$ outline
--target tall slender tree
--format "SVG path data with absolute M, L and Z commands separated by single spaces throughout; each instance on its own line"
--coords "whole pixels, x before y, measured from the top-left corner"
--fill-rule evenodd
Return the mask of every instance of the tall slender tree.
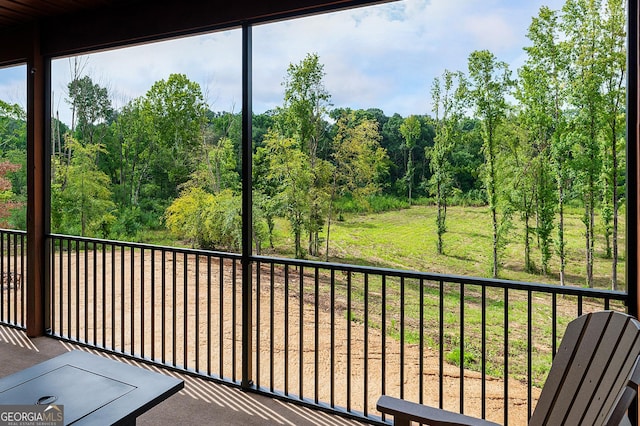
M 404 139 L 404 144 L 407 154 L 406 172 L 404 177 L 408 191 L 408 200 L 410 206 L 412 202 L 412 191 L 414 183 L 415 166 L 413 156 L 415 148 L 421 135 L 421 124 L 419 118 L 414 115 L 410 115 L 401 124 L 399 129 L 401 134 Z
M 600 0 L 567 0 L 563 8 L 563 29 L 570 47 L 569 56 L 571 63 L 569 70 L 569 100 L 574 112 L 569 123 L 572 142 L 577 187 L 584 204 L 585 248 L 586 282 L 589 287 L 593 287 L 593 271 L 595 247 L 595 211 L 599 196 L 599 179 L 601 171 L 601 159 L 599 142 L 602 126 L 602 97 L 603 71 L 599 48 L 602 42 L 602 34 L 600 21 L 601 5 Z
M 568 156 L 562 155 L 555 158 L 554 153 L 564 152 L 558 144 L 565 126 L 563 109 L 565 102 L 565 89 L 567 63 L 563 45 L 560 41 L 560 30 L 557 13 L 544 5 L 530 25 L 527 36 L 533 45 L 524 48 L 528 55 L 525 65 L 519 71 L 519 87 L 516 94 L 523 111 L 522 117 L 532 143 L 532 155 L 535 159 L 536 193 L 535 198 L 536 220 L 537 224 L 536 229 L 541 255 L 542 274 L 547 274 L 552 251 L 551 247 L 556 208 L 559 214 L 558 242 L 557 246 L 560 259 L 560 283 L 564 285 L 565 257 L 564 224 L 564 194 L 566 190 L 566 179 L 562 177 Z
M 619 222 L 619 209 L 625 192 L 621 188 L 623 180 L 624 166 L 623 156 L 624 148 L 624 140 L 625 101 L 626 93 L 625 87 L 626 69 L 626 2 L 622 0 L 604 0 L 604 11 L 601 15 L 602 35 L 601 51 L 598 56 L 601 58 L 604 81 L 603 88 L 603 131 L 602 146 L 603 165 L 601 178 L 602 184 L 602 213 L 604 233 L 606 244 L 606 255 L 612 259 L 611 286 L 614 291 L 618 289 L 618 263 L 619 259 L 618 246 Z
M 483 150 L 485 161 L 485 167 L 483 173 L 484 186 L 487 194 L 492 221 L 493 232 L 492 255 L 492 276 L 497 278 L 499 269 L 499 252 L 504 243 L 498 216 L 498 190 L 497 186 L 498 174 L 497 164 L 498 156 L 498 144 L 497 129 L 505 117 L 508 107 L 506 99 L 511 90 L 512 83 L 508 66 L 505 62 L 498 61 L 494 54 L 487 50 L 473 51 L 468 60 L 468 68 L 469 86 L 467 92 L 468 98 L 475 111 L 476 117 L 481 120 L 482 126 Z
M 460 136 L 460 129 L 459 122 L 461 118 L 462 108 L 461 102 L 464 88 L 462 73 L 445 70 L 441 78 L 436 77 L 432 83 L 431 94 L 435 119 L 435 136 L 433 148 L 425 148 L 432 174 L 429 180 L 430 193 L 436 197 L 437 215 L 436 221 L 437 239 L 437 250 L 440 255 L 444 253 L 443 237 L 446 231 L 446 216 L 448 199 L 451 195 L 454 183 L 452 161 L 451 156 Z

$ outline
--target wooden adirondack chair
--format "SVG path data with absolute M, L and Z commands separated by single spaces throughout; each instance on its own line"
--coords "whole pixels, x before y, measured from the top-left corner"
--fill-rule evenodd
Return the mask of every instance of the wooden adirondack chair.
M 548 377 L 528 425 L 609 425 L 630 424 L 626 412 L 636 395 L 640 381 L 640 322 L 627 314 L 610 311 L 601 311 L 580 316 L 569 324 L 553 361 Z M 412 421 L 432 426 L 453 425 L 497 425 L 492 422 L 383 395 L 377 402 L 378 411 L 394 416 L 394 425 L 408 426 Z

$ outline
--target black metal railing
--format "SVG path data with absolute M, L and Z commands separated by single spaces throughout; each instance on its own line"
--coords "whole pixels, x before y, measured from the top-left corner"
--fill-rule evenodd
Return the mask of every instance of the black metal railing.
M 625 310 L 626 293 L 589 289 L 434 274 L 257 256 L 252 257 L 252 295 L 243 299 L 241 255 L 80 238 L 54 235 L 50 237 L 51 335 L 237 385 L 248 383 L 252 390 L 373 422 L 386 422 L 374 408 L 379 395 L 388 394 L 506 423 L 524 423 L 532 411 L 567 322 L 580 314 L 601 309 Z M 242 324 L 242 302 L 252 304 L 252 324 Z M 249 369 L 242 369 L 243 345 L 248 345 L 252 359 Z M 250 327 L 251 333 L 242 334 L 243 327 Z
M 22 231 L 1 230 L 0 236 L 0 323 L 20 328 L 25 328 L 26 296 L 26 291 L 25 287 L 26 279 L 26 233 Z
M 62 236 L 55 236 L 50 239 L 51 299 L 51 334 L 76 342 L 152 361 L 160 364 L 239 384 L 238 366 L 241 325 L 238 319 L 240 306 L 240 259 L 238 255 Z
M 402 271 L 261 257 L 256 257 L 254 301 L 255 311 L 255 382 L 258 389 L 356 416 L 378 419 L 375 403 L 379 395 L 386 394 L 487 418 L 507 424 L 525 423 L 534 406 L 566 324 L 580 314 L 599 309 L 624 310 L 625 293 L 619 292 Z

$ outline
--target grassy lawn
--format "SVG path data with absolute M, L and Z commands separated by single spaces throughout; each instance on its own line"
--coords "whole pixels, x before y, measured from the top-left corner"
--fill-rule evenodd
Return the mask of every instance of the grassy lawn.
M 336 262 L 459 275 L 486 277 L 491 276 L 491 224 L 488 209 L 481 207 L 450 207 L 447 218 L 448 231 L 445 237 L 445 255 L 438 255 L 436 251 L 435 217 L 436 209 L 431 206 L 415 206 L 408 209 L 368 215 L 354 215 L 334 224 L 331 231 L 330 260 Z M 534 339 L 532 348 L 527 348 L 528 303 L 525 295 L 510 293 L 508 307 L 510 376 L 522 380 L 527 376 L 527 351 L 532 350 L 532 378 L 534 386 L 543 383 L 551 363 L 552 326 L 550 296 L 534 295 L 536 307 L 532 313 Z M 486 315 L 487 357 L 486 373 L 495 377 L 503 377 L 505 306 L 504 291 L 488 288 L 484 310 L 479 288 L 465 289 L 465 368 L 481 370 L 482 350 L 480 346 L 483 309 Z M 549 275 L 531 274 L 524 271 L 523 225 L 515 219 L 502 262 L 500 278 L 522 281 L 556 284 L 560 281 L 557 255 L 552 258 Z M 581 221 L 581 211 L 575 208 L 565 217 L 568 255 L 566 274 L 567 284 L 585 287 L 584 246 L 584 227 Z M 454 364 L 460 364 L 460 286 L 446 285 L 444 296 L 444 348 L 446 360 Z M 423 336 L 426 347 L 437 348 L 439 339 L 439 287 L 429 282 L 425 287 L 423 315 L 425 326 Z M 405 283 L 404 330 L 406 343 L 419 343 L 420 284 L 409 280 Z M 388 317 L 385 333 L 396 340 L 400 335 L 400 282 L 390 280 L 387 284 L 387 303 L 385 307 Z M 596 287 L 610 288 L 611 260 L 604 258 L 604 237 L 598 236 L 594 269 Z M 361 308 L 364 297 L 362 277 L 353 276 L 351 291 L 354 302 L 349 318 L 354 321 L 362 321 L 364 313 Z M 280 221 L 276 236 L 276 251 L 281 255 L 292 256 L 292 244 L 286 221 Z M 571 300 L 560 300 L 557 326 L 560 333 L 575 314 L 575 306 Z M 381 294 L 380 283 L 373 280 L 369 284 L 369 303 L 373 312 L 381 309 L 377 295 Z M 618 268 L 619 288 L 624 290 L 624 238 L 619 240 L 621 257 Z M 533 238 L 531 245 L 534 262 L 540 267 L 540 253 Z M 370 327 L 381 328 L 378 320 L 370 317 Z M 346 287 L 339 283 L 341 296 L 346 298 Z M 622 219 L 620 233 L 624 234 Z
M 486 277 L 491 275 L 492 238 L 490 216 L 486 207 L 452 207 L 448 208 L 447 223 L 448 231 L 444 237 L 445 255 L 438 255 L 436 248 L 435 217 L 436 209 L 431 206 L 415 206 L 409 209 L 370 215 L 352 216 L 343 222 L 336 222 L 331 230 L 330 259 L 334 261 L 420 271 Z M 549 275 L 532 274 L 524 272 L 524 235 L 522 222 L 515 220 L 504 255 L 500 277 L 504 279 L 555 284 L 559 282 L 559 261 L 556 254 L 551 258 Z M 585 286 L 586 269 L 584 265 L 585 254 L 584 227 L 581 221 L 581 210 L 570 210 L 565 219 L 567 244 L 566 278 L 568 285 Z M 605 243 L 603 235 L 597 235 L 594 271 L 596 288 L 610 288 L 611 260 L 605 258 Z M 621 218 L 620 241 L 620 258 L 618 266 L 619 289 L 624 289 L 624 218 Z M 540 269 L 540 254 L 534 237 L 531 243 L 533 260 Z

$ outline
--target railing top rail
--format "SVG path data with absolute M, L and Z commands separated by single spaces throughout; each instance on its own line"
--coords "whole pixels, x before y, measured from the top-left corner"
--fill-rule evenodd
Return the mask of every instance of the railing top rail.
M 22 230 L 18 230 L 6 229 L 0 228 L 0 233 L 8 234 L 21 235 L 26 235 L 27 233 L 26 231 Z
M 237 253 L 216 251 L 199 249 L 182 248 L 176 247 L 156 245 L 143 243 L 127 242 L 112 240 L 84 237 L 55 234 L 51 234 L 47 237 L 56 239 L 73 241 L 109 245 L 123 247 L 128 247 L 149 250 L 168 251 L 186 254 L 194 254 L 211 256 L 215 256 L 240 260 L 242 256 Z
M 314 268 L 380 275 L 384 276 L 425 280 L 430 281 L 441 281 L 449 283 L 469 284 L 486 287 L 514 289 L 555 294 L 602 298 L 625 301 L 627 297 L 627 292 L 580 287 L 507 280 L 436 273 L 432 273 L 367 266 L 362 266 L 294 259 L 281 258 L 265 256 L 253 256 L 252 260 L 258 262 L 284 264 L 294 266 L 301 266 L 305 268 Z
M 503 288 L 554 294 L 601 298 L 612 300 L 626 301 L 628 297 L 626 292 L 610 290 L 527 282 L 437 273 L 422 272 L 378 267 L 343 264 L 338 263 L 253 255 L 250 260 L 255 262 L 270 263 L 315 269 L 321 269 L 368 274 L 374 274 L 389 277 L 394 277 L 463 284 L 475 285 L 483 287 Z M 220 257 L 241 260 L 241 255 L 236 253 L 173 247 L 139 243 L 54 234 L 48 236 L 57 239 L 135 248 L 150 250 L 168 251 L 187 254 L 195 254 Z M 21 231 L 6 231 L 19 233 Z

